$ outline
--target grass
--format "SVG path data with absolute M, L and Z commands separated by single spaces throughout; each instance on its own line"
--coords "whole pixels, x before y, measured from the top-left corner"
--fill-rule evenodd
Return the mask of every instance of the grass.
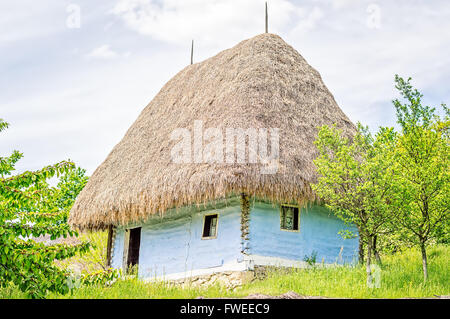
M 242 287 L 249 293 L 279 294 L 289 291 L 293 291 L 302 295 L 315 296 L 323 296 L 341 298 L 400 298 L 411 297 L 416 298 L 450 294 L 450 278 L 449 271 L 450 249 L 444 246 L 429 248 L 429 280 L 424 285 L 420 253 L 416 249 L 410 249 L 399 254 L 384 257 L 384 264 L 380 270 L 380 288 L 367 288 L 365 267 L 361 266 L 353 267 L 347 266 L 343 267 L 302 269 L 294 270 L 287 274 L 281 276 L 275 272 L 270 274 L 267 279 Z
M 228 290 L 220 286 L 214 286 L 207 288 L 200 288 L 190 287 L 182 288 L 162 282 L 152 283 L 146 283 L 135 278 L 124 280 L 119 280 L 108 287 L 94 286 L 81 288 L 74 290 L 73 294 L 63 296 L 49 293 L 49 298 L 177 298 L 194 298 L 199 296 L 211 298 L 226 297 L 243 297 L 250 294 L 259 293 L 270 295 L 279 295 L 289 291 L 293 291 L 301 295 L 334 297 L 339 298 L 401 298 L 410 297 L 414 298 L 431 297 L 438 295 L 450 295 L 450 274 L 449 270 L 450 252 L 450 246 L 440 245 L 428 248 L 429 262 L 429 280 L 424 285 L 420 253 L 415 249 L 409 249 L 394 255 L 383 256 L 383 265 L 381 269 L 381 275 L 380 288 L 368 288 L 366 284 L 365 268 L 361 266 L 349 266 L 325 268 L 294 269 L 286 272 L 271 271 L 265 279 L 252 282 L 234 290 Z M 21 298 L 25 296 L 12 287 L 0 290 L 0 298 Z

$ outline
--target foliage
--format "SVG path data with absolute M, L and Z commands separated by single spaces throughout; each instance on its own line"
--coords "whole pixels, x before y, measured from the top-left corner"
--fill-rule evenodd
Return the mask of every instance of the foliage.
M 33 298 L 43 298 L 50 291 L 64 294 L 70 290 L 66 280 L 72 275 L 69 270 L 58 268 L 53 261 L 59 261 L 88 251 L 90 247 L 90 242 L 83 242 L 73 245 L 61 243 L 51 245 L 33 239 L 44 237 L 44 242 L 47 237 L 51 240 L 62 238 L 78 236 L 77 232 L 71 229 L 67 223 L 68 214 L 77 194 L 84 186 L 87 180 L 84 170 L 75 167 L 74 163 L 67 161 L 48 166 L 36 171 L 26 171 L 20 174 L 13 175 L 15 164 L 22 158 L 23 154 L 15 150 L 9 157 L 0 157 L 0 287 L 6 287 L 12 284 Z M 60 178 L 57 187 L 50 187 L 48 180 L 54 177 Z M 6 129 L 9 124 L 0 119 L 0 131 Z M 111 274 L 104 274 L 108 279 Z M 86 280 L 90 282 L 94 280 L 90 278 Z
M 445 105 L 441 105 L 446 114 L 443 120 L 436 113 L 436 109 L 421 104 L 423 95 L 410 84 L 411 79 L 405 80 L 397 75 L 395 79 L 396 87 L 407 103 L 403 103 L 397 99 L 393 101 L 397 114 L 397 119 L 401 129 L 395 140 L 395 146 L 392 150 L 393 177 L 390 181 L 394 191 L 391 204 L 398 213 L 393 218 L 392 229 L 401 234 L 400 239 L 420 247 L 422 251 L 424 278 L 427 279 L 427 269 L 426 246 L 429 240 L 437 237 L 443 242 L 448 241 L 450 196 L 449 177 L 449 123 L 449 112 Z
M 53 193 L 50 199 L 58 209 L 63 210 L 71 208 L 77 196 L 85 186 L 89 178 L 85 174 L 86 170 L 79 167 L 73 169 L 60 176 L 60 178 L 56 188 L 52 188 Z
M 401 131 L 397 132 L 392 128 L 380 128 L 374 139 L 366 128 L 358 123 L 358 133 L 351 139 L 347 138 L 335 127 L 324 126 L 320 129 L 316 143 L 320 154 L 315 161 L 319 175 L 318 182 L 312 187 L 333 211 L 343 220 L 356 225 L 361 238 L 367 246 L 367 275 L 370 280 L 370 260 L 372 250 L 378 258 L 377 238 L 381 238 L 381 242 L 384 248 L 393 251 L 397 250 L 401 241 L 410 245 L 419 245 L 422 252 L 424 278 L 427 278 L 426 244 L 432 239 L 442 243 L 448 242 L 450 228 L 448 219 L 450 203 L 449 198 L 449 112 L 445 105 L 441 105 L 446 114 L 444 120 L 438 116 L 434 108 L 422 105 L 422 94 L 411 86 L 410 79 L 406 80 L 395 76 L 396 87 L 407 103 L 402 103 L 397 99 L 393 101 Z
M 303 260 L 310 266 L 312 267 L 316 265 L 317 255 L 317 251 L 313 251 L 310 256 L 306 255 L 305 255 Z
M 326 126 L 321 127 L 315 144 L 318 148 L 319 154 L 315 162 L 319 176 L 317 183 L 312 186 L 320 198 L 325 201 L 327 207 L 334 211 L 336 215 L 347 223 L 355 225 L 358 229 L 361 242 L 367 245 L 367 262 L 370 266 L 371 255 L 373 251 L 379 260 L 378 253 L 375 249 L 375 239 L 386 230 L 384 226 L 393 212 L 388 202 L 388 197 L 390 189 L 388 181 L 392 174 L 392 163 L 385 155 L 390 144 L 386 142 L 393 139 L 393 132 L 389 130 L 383 130 L 373 138 L 367 128 L 358 123 L 358 130 L 355 136 L 351 139 L 343 135 L 341 131 L 334 126 L 330 127 Z M 352 234 L 345 234 L 346 238 Z

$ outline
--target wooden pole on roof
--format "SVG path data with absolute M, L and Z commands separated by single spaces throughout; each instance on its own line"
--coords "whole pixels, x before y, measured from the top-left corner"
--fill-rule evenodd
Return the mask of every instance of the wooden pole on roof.
M 191 47 L 191 66 L 193 63 L 193 56 L 194 44 L 194 40 L 192 40 Z
M 268 9 L 267 2 L 265 2 L 265 33 L 268 33 Z

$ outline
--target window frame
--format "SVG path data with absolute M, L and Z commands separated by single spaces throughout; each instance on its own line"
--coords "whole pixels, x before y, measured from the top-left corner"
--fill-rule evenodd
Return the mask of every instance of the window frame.
M 209 213 L 203 215 L 203 223 L 201 235 L 202 235 L 201 238 L 203 240 L 216 239 L 218 235 L 219 222 L 219 218 L 220 214 L 218 213 Z M 207 216 L 216 216 L 216 227 L 214 236 L 204 236 L 204 233 Z
M 301 210 L 299 205 L 297 204 L 281 204 L 280 207 L 279 222 L 281 232 L 282 231 L 299 233 L 300 231 L 300 222 Z M 283 207 L 290 207 L 297 208 L 298 212 L 297 221 L 297 229 L 286 229 L 282 228 L 282 221 L 283 211 Z M 295 210 L 294 213 L 295 215 Z M 294 219 L 295 221 L 295 216 Z

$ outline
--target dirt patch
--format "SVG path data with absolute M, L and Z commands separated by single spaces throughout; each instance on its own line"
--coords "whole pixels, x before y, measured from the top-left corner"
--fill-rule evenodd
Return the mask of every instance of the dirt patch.
M 288 292 L 280 295 L 275 296 L 263 294 L 251 294 L 247 296 L 242 298 L 243 299 L 347 299 L 345 298 L 334 298 L 319 296 L 311 296 L 301 295 L 291 291 Z M 437 295 L 432 296 L 434 297 L 422 298 L 417 298 L 420 299 L 450 299 L 450 295 L 445 295 L 441 296 Z M 198 297 L 195 299 L 206 299 L 203 297 Z M 399 298 L 402 299 L 417 299 L 415 298 Z M 232 299 L 230 298 L 216 298 L 219 299 Z
M 247 296 L 242 298 L 243 299 L 329 299 L 328 297 L 316 296 L 307 296 L 298 294 L 292 291 L 290 291 L 283 294 L 276 296 L 269 295 L 263 294 L 251 294 Z M 201 296 L 196 298 L 197 299 L 207 299 Z M 220 299 L 232 299 L 230 298 L 217 298 Z
M 263 294 L 252 294 L 248 296 L 244 297 L 244 299 L 329 299 L 328 297 L 316 296 L 307 296 L 298 294 L 292 291 L 289 291 L 289 292 L 276 296 L 267 295 Z

